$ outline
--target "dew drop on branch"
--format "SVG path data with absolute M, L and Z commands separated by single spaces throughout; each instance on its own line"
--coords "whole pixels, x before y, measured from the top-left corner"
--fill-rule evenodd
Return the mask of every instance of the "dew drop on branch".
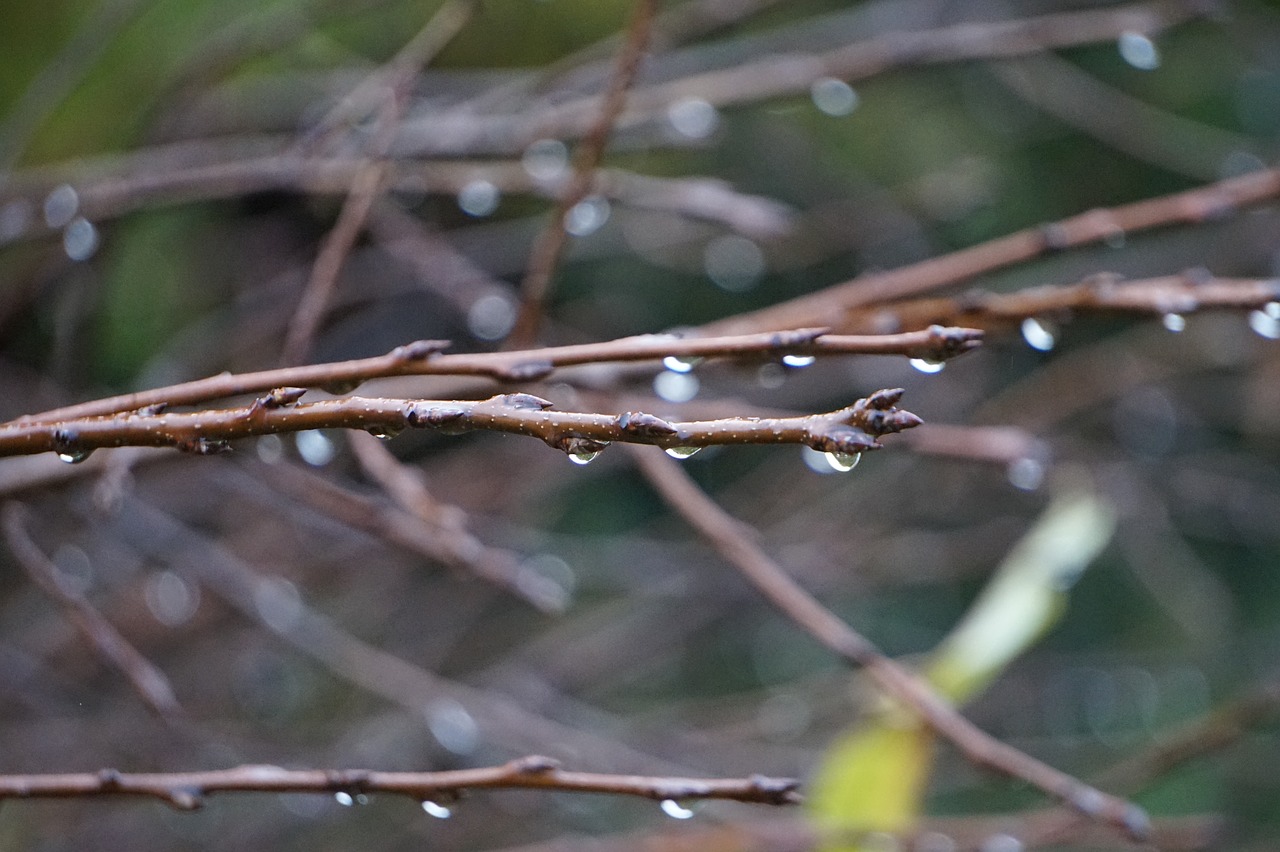
M 351 794 L 345 791 L 339 791 L 334 794 L 334 798 L 337 803 L 345 807 L 351 807 L 355 801 Z
M 75 217 L 66 227 L 63 234 L 63 248 L 69 259 L 77 262 L 84 261 L 93 256 L 99 245 L 99 238 L 97 229 L 93 224 L 83 217 Z
M 715 132 L 719 124 L 719 112 L 711 103 L 702 98 L 688 97 L 673 102 L 667 109 L 667 119 L 671 126 L 679 135 L 692 139 L 705 139 Z
M 601 455 L 600 450 L 586 452 L 577 452 L 569 454 L 570 461 L 577 465 L 587 465 Z
M 395 426 L 387 426 L 381 425 L 368 428 L 366 432 L 383 441 L 389 441 L 403 432 L 403 427 Z
M 842 117 L 850 114 L 858 107 L 860 99 L 855 90 L 845 81 L 831 77 L 825 77 L 814 81 L 810 87 L 810 93 L 813 103 L 821 112 L 834 117 Z
M 704 359 L 696 357 L 688 357 L 668 356 L 663 359 L 663 364 L 666 369 L 678 373 L 689 373 Z
M 925 374 L 934 374 L 944 371 L 946 362 L 920 358 L 914 358 L 909 360 L 909 365 L 914 369 Z
M 93 450 L 85 448 L 65 448 L 57 453 L 58 457 L 62 462 L 70 464 L 76 464 L 84 462 L 92 454 Z
M 1021 323 L 1021 333 L 1027 344 L 1037 351 L 1046 352 L 1052 351 L 1057 343 L 1057 331 L 1053 323 L 1043 319 L 1034 317 L 1028 317 Z
M 516 307 L 510 298 L 502 294 L 490 293 L 479 298 L 472 304 L 467 313 L 468 328 L 473 335 L 482 340 L 494 341 L 504 338 L 514 326 L 517 314 Z
M 683 460 L 691 457 L 701 451 L 704 448 L 700 446 L 678 446 L 664 449 L 664 452 L 670 457 Z
M 665 370 L 656 376 L 653 383 L 654 392 L 661 398 L 669 402 L 686 402 L 692 400 L 697 394 L 700 386 L 697 378 L 691 374 Z
M 754 241 L 736 234 L 728 234 L 712 240 L 704 249 L 704 268 L 709 278 L 720 288 L 729 292 L 744 292 L 756 287 L 766 270 L 765 254 Z
M 1252 311 L 1248 318 L 1250 328 L 1259 335 L 1267 339 L 1280 339 L 1280 302 L 1269 302 L 1261 309 Z
M 1009 482 L 1017 489 L 1028 492 L 1037 490 L 1044 480 L 1045 474 L 1045 466 L 1043 462 L 1030 456 L 1025 456 L 1012 460 L 1007 466 L 1006 475 Z
M 790 354 L 782 356 L 781 361 L 785 366 L 795 368 L 801 368 L 809 366 L 816 362 L 816 356 L 810 355 L 803 355 Z
M 857 466 L 861 459 L 861 453 L 854 453 L 824 452 L 826 462 L 835 472 L 848 472 L 853 470 Z
M 62 228 L 72 221 L 79 209 L 79 199 L 78 194 L 74 188 L 67 184 L 63 184 L 53 189 L 46 197 L 43 206 L 43 213 L 46 224 L 51 228 Z
M 1153 41 L 1144 34 L 1132 31 L 1128 31 L 1121 34 L 1117 42 L 1117 47 L 1122 59 L 1131 66 L 1140 70 L 1153 70 L 1159 67 L 1161 63 L 1159 52 Z
M 482 179 L 477 179 L 465 184 L 458 193 L 457 202 L 460 209 L 465 213 L 473 217 L 481 218 L 489 216 L 496 211 L 501 199 L 501 195 L 497 187 L 489 181 Z
M 451 808 L 445 806 L 431 800 L 423 800 L 421 806 L 425 813 L 437 819 L 447 819 L 451 817 L 453 813 Z
M 570 234 L 576 237 L 585 237 L 599 230 L 608 220 L 611 210 L 609 202 L 601 196 L 593 195 L 583 199 L 568 210 L 564 217 L 563 227 Z
M 683 806 L 674 799 L 663 799 L 660 806 L 664 814 L 674 819 L 684 820 L 694 817 L 694 811 Z
M 1162 316 L 1161 321 L 1164 328 L 1171 332 L 1176 333 L 1182 332 L 1186 326 L 1186 318 L 1180 314 L 1174 313 L 1167 313 Z
M 296 433 L 294 440 L 296 448 L 303 461 L 314 467 L 323 467 L 330 463 L 336 455 L 336 447 L 333 441 L 325 434 L 318 430 L 306 430 Z
M 535 141 L 526 148 L 521 157 L 521 164 L 527 174 L 535 180 L 545 182 L 555 181 L 563 176 L 567 169 L 569 159 L 567 146 L 561 140 L 548 138 Z

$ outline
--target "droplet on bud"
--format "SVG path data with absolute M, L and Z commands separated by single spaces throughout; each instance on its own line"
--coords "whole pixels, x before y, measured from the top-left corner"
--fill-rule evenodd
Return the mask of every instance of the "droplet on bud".
M 946 367 L 945 362 L 919 358 L 914 358 L 909 360 L 909 365 L 916 370 L 922 373 L 929 374 L 935 374 L 940 372 Z
M 585 452 L 577 452 L 569 454 L 569 459 L 574 463 L 578 465 L 587 465 L 600 455 L 600 450 Z
M 850 453 L 828 452 L 825 455 L 827 463 L 832 469 L 838 472 L 848 472 L 853 470 L 857 466 L 861 459 L 861 453 Z
M 77 464 L 86 460 L 92 453 L 92 449 L 65 449 L 57 453 L 58 457 L 62 462 L 70 464 Z
M 673 799 L 663 799 L 660 805 L 663 812 L 668 816 L 672 818 L 681 820 L 688 819 L 694 816 L 694 811 L 683 806 Z
M 663 449 L 668 456 L 678 459 L 686 459 L 701 451 L 703 448 L 699 446 L 679 446 Z
M 794 368 L 801 368 L 809 366 L 816 362 L 816 356 L 810 355 L 801 355 L 789 354 L 782 357 L 781 361 L 786 366 Z
M 334 798 L 337 803 L 345 807 L 349 807 L 353 805 L 355 801 L 351 794 L 345 791 L 339 791 L 334 794 Z
M 686 373 L 691 372 L 698 363 L 704 359 L 697 357 L 688 357 L 668 356 L 663 359 L 663 364 L 666 369 L 678 373 Z
M 1028 317 L 1021 323 L 1021 332 L 1024 339 L 1032 348 L 1042 352 L 1049 352 L 1055 348 L 1057 341 L 1057 331 L 1053 324 L 1046 320 L 1034 317 Z
M 1178 333 L 1184 330 L 1186 326 L 1186 319 L 1182 315 L 1175 313 L 1165 313 L 1162 318 L 1162 324 L 1169 332 Z
M 391 426 L 375 426 L 367 429 L 367 432 L 377 438 L 384 441 L 389 441 L 399 435 L 403 431 L 403 427 Z
M 449 819 L 452 815 L 452 809 L 431 800 L 424 800 L 421 804 L 423 810 L 429 815 L 438 819 Z

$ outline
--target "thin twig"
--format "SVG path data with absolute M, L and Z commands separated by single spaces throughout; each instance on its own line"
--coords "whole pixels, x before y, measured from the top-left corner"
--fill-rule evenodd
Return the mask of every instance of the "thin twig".
M 479 401 L 432 401 L 352 397 L 296 404 L 301 389 L 280 389 L 248 406 L 186 413 L 131 412 L 106 417 L 46 422 L 13 422 L 0 428 L 0 456 L 55 451 L 71 463 L 85 459 L 93 450 L 120 446 L 171 446 L 200 456 L 226 451 L 226 441 L 252 436 L 326 428 L 353 428 L 391 437 L 407 427 L 436 429 L 448 435 L 473 430 L 494 431 L 535 437 L 570 455 L 592 457 L 613 442 L 653 444 L 668 449 L 734 444 L 803 444 L 824 452 L 854 454 L 879 448 L 879 437 L 919 425 L 920 417 L 895 407 L 903 390 L 881 390 L 834 412 L 787 418 L 729 418 L 707 421 L 670 421 L 639 411 L 615 415 L 554 411 L 549 401 L 524 393 L 506 394 Z
M 636 0 L 625 39 L 619 49 L 612 77 L 600 103 L 598 115 L 585 134 L 575 153 L 573 176 L 558 200 L 550 219 L 533 244 L 527 271 L 521 286 L 521 307 L 508 341 L 512 348 L 527 347 L 535 341 L 552 280 L 568 239 L 566 218 L 573 207 L 585 199 L 590 189 L 613 126 L 623 109 L 627 93 L 639 69 L 651 31 L 659 0 Z
M 320 387 L 335 393 L 349 392 L 368 379 L 399 376 L 452 375 L 480 376 L 507 382 L 543 379 L 561 367 L 608 362 L 656 361 L 667 357 L 688 358 L 727 358 L 756 356 L 877 354 L 945 361 L 980 346 L 982 333 L 968 328 L 938 328 L 898 335 L 832 336 L 819 328 L 720 338 L 646 335 L 603 342 L 512 352 L 437 354 L 450 345 L 447 341 L 418 341 L 373 358 L 238 374 L 228 373 L 176 385 L 107 398 L 22 417 L 9 424 L 75 419 L 143 409 L 154 405 L 189 405 L 282 387 Z
M 157 798 L 182 811 L 200 808 L 208 795 L 227 792 L 344 794 L 350 797 L 377 793 L 398 795 L 433 804 L 439 814 L 464 791 L 479 789 L 518 789 L 631 796 L 663 801 L 720 799 L 774 805 L 797 804 L 799 781 L 754 775 L 744 779 L 667 777 L 603 774 L 562 770 L 557 760 L 533 754 L 499 766 L 432 772 L 389 772 L 362 770 L 290 770 L 270 765 L 248 765 L 226 770 L 168 773 L 125 773 L 110 768 L 91 773 L 0 776 L 0 799 L 128 796 Z
M 1133 837 L 1144 837 L 1149 821 L 1145 813 L 1135 805 L 1105 793 L 997 739 L 976 727 L 933 691 L 924 681 L 893 661 L 801 587 L 763 551 L 755 529 L 729 515 L 696 485 L 679 464 L 661 455 L 637 450 L 631 454 L 645 476 L 666 502 L 713 545 L 772 604 L 806 632 L 851 665 L 864 669 L 880 688 L 916 713 L 930 728 L 953 743 L 969 760 L 1030 784 L 1085 815 L 1117 827 Z
M 172 719 L 181 715 L 183 711 L 165 674 L 138 651 L 83 595 L 68 584 L 59 570 L 39 548 L 24 527 L 29 514 L 22 504 L 11 502 L 4 505 L 0 518 L 7 545 L 29 577 L 62 608 L 67 618 L 100 658 L 121 672 L 145 705 L 161 718 Z

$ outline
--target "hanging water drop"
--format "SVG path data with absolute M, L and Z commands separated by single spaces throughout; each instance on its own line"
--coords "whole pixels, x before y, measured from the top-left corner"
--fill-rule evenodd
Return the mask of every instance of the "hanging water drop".
M 663 812 L 668 816 L 672 818 L 681 820 L 688 819 L 694 816 L 694 811 L 683 806 L 673 799 L 663 799 L 660 805 Z
M 92 454 L 92 449 L 78 448 L 67 448 L 58 452 L 58 457 L 62 462 L 70 464 L 77 464 L 86 460 Z
M 608 220 L 611 210 L 608 200 L 598 195 L 591 195 L 576 204 L 566 212 L 563 222 L 564 230 L 575 237 L 585 237 L 599 230 Z
M 1054 325 L 1048 321 L 1034 317 L 1028 317 L 1021 323 L 1021 332 L 1024 339 L 1032 348 L 1042 352 L 1049 352 L 1055 348 L 1057 341 L 1057 334 Z
M 916 370 L 922 373 L 929 374 L 935 374 L 940 372 L 946 367 L 945 362 L 919 358 L 914 358 L 909 360 L 909 365 Z
M 688 357 L 668 356 L 663 359 L 663 365 L 669 370 L 678 373 L 687 373 L 692 371 L 696 365 L 704 359 L 697 357 Z
M 1121 34 L 1117 43 L 1118 50 L 1123 60 L 1133 67 L 1140 70 L 1153 70 L 1159 67 L 1161 61 L 1157 47 L 1151 39 L 1142 33 L 1132 31 L 1128 31 Z
M 397 426 L 385 426 L 381 425 L 379 426 L 369 427 L 366 431 L 370 434 L 379 439 L 385 441 L 389 441 L 403 432 L 403 427 Z
M 1169 332 L 1178 333 L 1184 330 L 1186 326 L 1186 319 L 1182 315 L 1175 313 L 1167 313 L 1162 316 L 1161 323 Z
M 1007 466 L 1006 475 L 1009 482 L 1016 488 L 1023 491 L 1034 491 L 1038 489 L 1045 477 L 1045 464 L 1040 460 L 1030 456 L 1024 456 L 1013 460 Z
M 1270 302 L 1262 309 L 1253 311 L 1249 314 L 1248 321 L 1250 328 L 1261 337 L 1274 340 L 1280 338 L 1280 302 Z
M 473 217 L 480 218 L 487 217 L 496 211 L 501 200 L 501 193 L 494 184 L 486 180 L 478 179 L 465 184 L 457 194 L 457 204 L 463 212 Z
M 796 368 L 801 368 L 809 366 L 816 362 L 816 356 L 810 355 L 799 355 L 789 354 L 782 357 L 781 361 L 786 366 Z
M 838 472 L 848 472 L 853 470 L 857 466 L 861 459 L 861 453 L 852 453 L 828 452 L 824 454 L 827 464 L 834 470 Z
M 700 385 L 698 379 L 691 374 L 678 372 L 670 370 L 664 370 L 655 377 L 653 384 L 654 392 L 661 398 L 669 402 L 686 402 L 691 400 L 697 395 Z
M 600 455 L 602 451 L 596 450 L 597 451 L 579 452 L 572 453 L 568 456 L 572 462 L 578 465 L 587 465 Z
M 449 819 L 452 815 L 452 809 L 431 800 L 423 800 L 421 805 L 424 812 L 433 817 L 439 819 Z
M 337 803 L 345 807 L 349 807 L 353 805 L 355 801 L 351 794 L 345 791 L 339 791 L 334 794 L 334 798 Z
M 815 106 L 822 112 L 830 116 L 837 117 L 849 115 L 857 108 L 860 98 L 853 88 L 846 82 L 837 78 L 825 77 L 814 81 L 810 87 L 810 95 Z
M 686 459 L 701 451 L 703 448 L 699 446 L 677 446 L 664 449 L 664 451 L 668 456 L 678 459 Z

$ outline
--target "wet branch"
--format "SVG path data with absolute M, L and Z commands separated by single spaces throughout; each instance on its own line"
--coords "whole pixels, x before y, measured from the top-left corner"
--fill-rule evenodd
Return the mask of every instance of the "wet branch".
M 643 473 L 663 499 L 714 546 L 769 602 L 819 642 L 853 666 L 860 668 L 887 694 L 904 704 L 935 732 L 950 741 L 971 761 L 1024 781 L 1084 815 L 1118 828 L 1139 840 L 1146 835 L 1150 820 L 1140 807 L 1110 795 L 995 738 L 974 725 L 918 677 L 888 657 L 796 583 L 758 544 L 759 532 L 731 516 L 695 484 L 678 463 L 654 453 L 637 450 L 631 454 Z
M 94 773 L 18 775 L 0 776 L 0 799 L 126 796 L 157 798 L 182 811 L 200 808 L 207 796 L 219 793 L 302 793 L 362 795 L 379 793 L 406 796 L 444 809 L 442 802 L 454 802 L 462 792 L 479 789 L 524 789 L 576 793 L 596 793 L 676 801 L 715 799 L 774 805 L 799 803 L 798 780 L 753 775 L 744 779 L 664 777 L 602 774 L 561 770 L 558 760 L 533 754 L 499 766 L 434 772 L 386 772 L 362 770 L 290 770 L 270 765 L 248 765 L 224 770 L 170 773 L 126 773 L 107 768 Z
M 779 357 L 790 354 L 822 356 L 860 354 L 893 355 L 944 361 L 980 346 L 983 333 L 972 329 L 938 327 L 911 333 L 891 335 L 830 335 L 820 328 L 726 337 L 678 337 L 674 335 L 646 335 L 605 342 L 506 352 L 456 354 L 439 354 L 450 345 L 448 341 L 418 341 L 372 358 L 238 374 L 226 373 L 200 380 L 83 403 L 20 418 L 7 425 L 36 421 L 45 422 L 99 416 L 157 405 L 189 405 L 283 387 L 322 388 L 334 393 L 349 392 L 366 380 L 396 376 L 459 375 L 483 377 L 506 382 L 541 380 L 560 368 L 593 363 L 655 361 L 668 357 L 692 358 Z
M 778 418 L 728 418 L 705 421 L 670 421 L 639 411 L 615 415 L 553 411 L 549 401 L 524 393 L 499 395 L 483 401 L 433 401 L 352 397 L 296 404 L 302 389 L 283 388 L 247 406 L 185 413 L 129 412 L 113 416 L 56 421 L 14 422 L 0 427 L 0 456 L 55 452 L 71 463 L 85 459 L 92 450 L 126 446 L 168 446 L 202 456 L 227 450 L 229 440 L 276 433 L 329 428 L 363 429 L 388 438 L 407 428 L 432 428 L 449 435 L 478 430 L 531 436 L 584 462 L 613 442 L 653 444 L 665 448 L 693 448 L 726 444 L 803 444 L 824 452 L 854 454 L 879 448 L 879 437 L 919 425 L 919 417 L 895 407 L 903 390 L 881 390 L 842 409 L 824 414 Z

